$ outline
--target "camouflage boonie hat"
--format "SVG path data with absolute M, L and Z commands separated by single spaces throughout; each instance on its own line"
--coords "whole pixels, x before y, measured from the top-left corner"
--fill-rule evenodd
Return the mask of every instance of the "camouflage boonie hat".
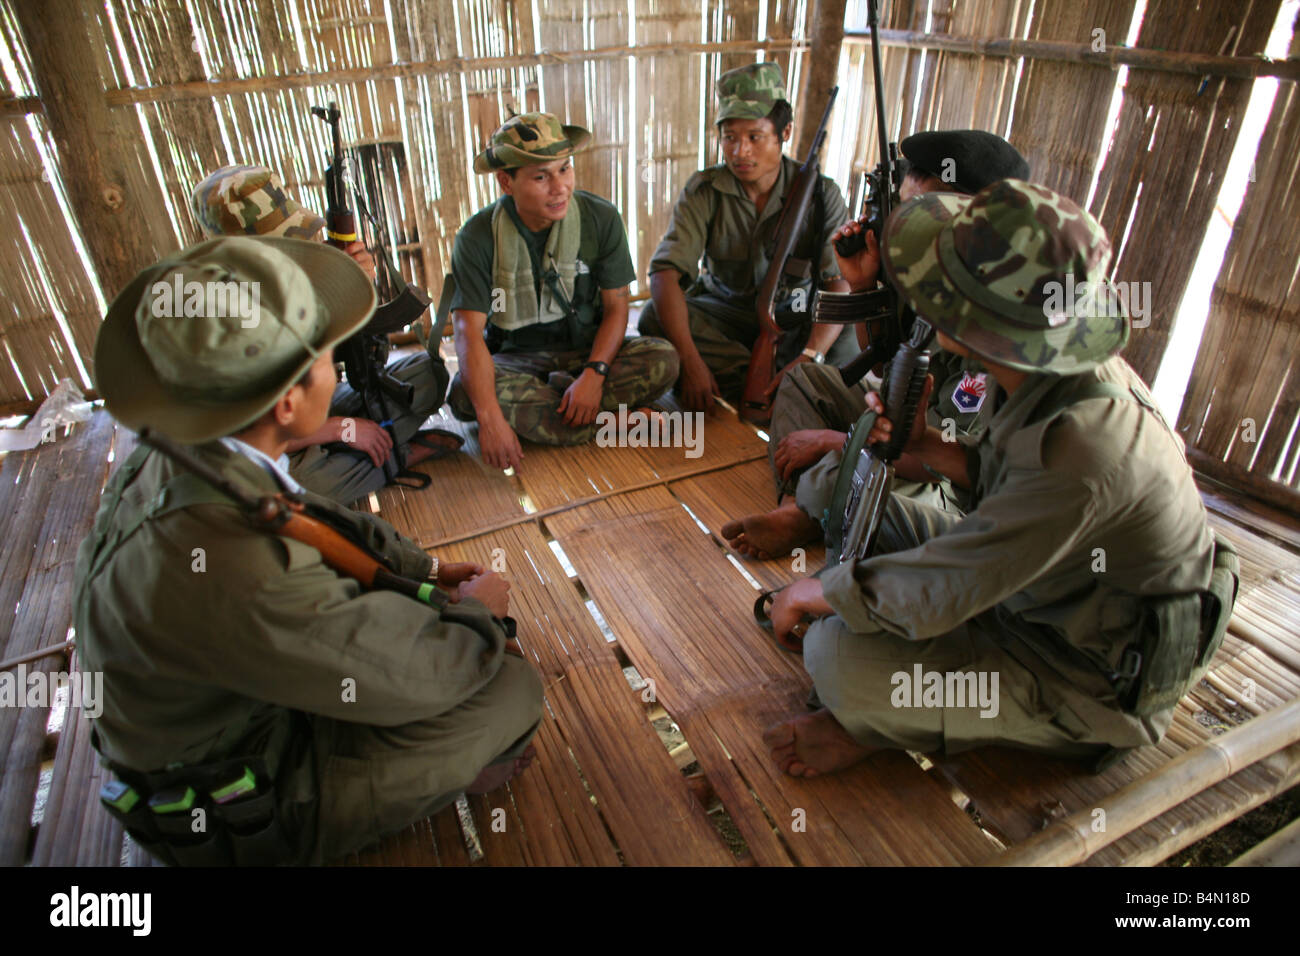
M 513 116 L 494 132 L 486 149 L 474 158 L 474 170 L 478 173 L 487 173 L 502 169 L 541 164 L 568 157 L 586 148 L 592 138 L 590 132 L 578 126 L 562 125 L 556 117 L 548 113 L 533 112 Z
M 764 62 L 749 65 L 726 72 L 717 80 L 716 88 L 719 104 L 715 125 L 730 119 L 761 119 L 767 117 L 778 101 L 788 101 L 779 65 L 773 62 Z
M 901 205 L 885 224 L 882 257 L 887 274 L 912 309 L 946 334 L 990 361 L 1023 371 L 1068 375 L 1090 370 L 1120 351 L 1128 340 L 1129 321 L 1106 274 L 1112 247 L 1099 222 L 1072 201 L 1045 187 L 1018 180 L 1002 180 L 969 197 L 950 193 L 929 193 Z
M 190 198 L 193 213 L 207 237 L 243 235 L 277 236 L 311 240 L 325 225 L 325 220 L 285 195 L 278 177 L 266 167 L 257 165 L 235 165 L 221 168 L 211 173 L 194 188 Z

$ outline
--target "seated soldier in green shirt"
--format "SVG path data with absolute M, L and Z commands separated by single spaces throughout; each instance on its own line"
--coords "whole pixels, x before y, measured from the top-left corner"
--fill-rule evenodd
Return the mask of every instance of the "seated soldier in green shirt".
M 1073 202 L 1040 185 L 1005 179 L 971 197 L 932 192 L 900 206 L 883 229 L 883 267 L 910 307 L 937 330 L 939 347 L 981 360 L 998 386 L 996 411 L 977 445 L 947 441 L 918 414 L 905 449 L 971 492 L 972 508 L 962 516 L 894 494 L 888 499 L 874 553 L 860 561 L 846 560 L 779 592 L 770 611 L 775 636 L 789 646 L 801 618 L 816 618 L 802 642 L 803 661 L 815 684 L 817 712 L 792 716 L 764 733 L 775 762 L 792 775 L 811 776 L 847 768 L 880 748 L 951 753 L 988 743 L 1086 758 L 1158 742 L 1171 723 L 1175 703 L 1206 668 L 1226 628 L 1235 593 L 1236 553 L 1212 534 L 1179 437 L 1165 423 L 1144 383 L 1118 354 L 1128 339 L 1129 321 L 1107 292 L 1110 245 L 1099 223 Z M 821 535 L 822 522 L 839 521 L 824 494 L 807 494 L 801 481 L 799 498 L 743 531 L 761 550 L 775 554 Z M 1094 300 L 1061 301 L 1070 276 L 1099 293 Z M 878 417 L 869 440 L 886 440 L 893 423 Z M 813 470 L 840 466 L 833 454 Z M 883 412 L 878 394 L 870 394 L 871 408 Z
M 437 460 L 460 449 L 464 439 L 443 428 L 420 429 L 424 422 L 442 406 L 450 377 L 434 337 L 424 352 L 398 359 L 387 366 L 388 373 L 411 390 L 409 404 L 391 399 L 390 426 L 365 417 L 362 397 L 347 381 L 337 384 L 327 420 L 316 433 L 291 441 L 287 449 L 293 478 L 316 493 L 346 505 L 388 484 L 387 470 L 396 473 L 399 455 L 406 468 L 427 460 Z M 324 241 L 325 220 L 286 196 L 276 175 L 266 167 L 251 164 L 218 168 L 203 179 L 191 192 L 191 210 L 206 236 L 271 236 Z M 353 241 L 344 249 L 373 282 L 375 275 L 374 261 L 361 241 Z
M 74 606 L 79 658 L 85 671 L 103 673 L 104 704 L 91 739 L 118 779 L 135 789 L 135 800 L 114 803 L 136 838 L 161 860 L 180 863 L 327 863 L 435 812 L 462 791 L 486 792 L 526 766 L 542 707 L 542 684 L 509 636 L 507 581 L 475 564 L 438 563 L 382 520 L 303 490 L 287 472 L 287 447 L 322 426 L 334 391 L 333 347 L 366 323 L 375 305 L 374 287 L 345 253 L 321 243 L 285 238 L 227 237 L 200 243 L 144 270 L 112 303 L 95 344 L 96 383 L 110 413 L 129 428 L 149 427 L 181 443 L 226 481 L 254 498 L 288 493 L 402 577 L 438 585 L 425 602 L 392 590 L 368 589 L 324 562 L 321 551 L 295 538 L 262 531 L 232 499 L 166 455 L 140 444 L 108 482 L 94 528 L 78 552 Z M 241 317 L 214 303 L 212 286 L 232 281 L 259 292 L 253 316 Z M 198 289 L 193 312 L 164 297 L 172 286 Z M 205 812 L 202 829 L 189 826 L 196 810 Z
M 756 296 L 766 274 L 786 194 L 795 179 L 800 164 L 781 153 L 792 132 L 792 108 L 787 99 L 779 66 L 769 61 L 726 72 L 717 82 L 719 134 L 724 163 L 696 172 L 686 184 L 673 209 L 671 223 L 649 266 L 652 303 L 644 308 L 638 326 L 643 335 L 663 336 L 672 342 L 681 358 L 681 376 L 676 389 L 685 407 L 696 410 L 711 408 L 717 395 L 736 402 L 742 391 L 758 328 Z M 842 326 L 814 325 L 811 320 L 815 277 L 825 290 L 846 291 L 829 244 L 831 234 L 849 219 L 838 185 L 821 175 L 806 223 L 792 256 L 804 266 L 806 278 L 795 281 L 786 276 L 775 303 L 775 319 L 784 331 L 777 348 L 778 383 L 790 369 L 805 361 L 843 363 L 857 354 L 853 334 Z
M 572 445 L 588 443 L 596 434 L 598 413 L 618 413 L 620 404 L 633 414 L 666 392 L 678 374 L 677 356 L 668 342 L 648 337 L 626 339 L 629 285 L 635 276 L 622 220 L 612 203 L 576 188 L 571 156 L 589 144 L 590 133 L 544 112 L 513 116 L 492 135 L 490 146 L 474 159 L 476 173 L 494 173 L 504 196 L 475 214 L 457 234 L 453 251 L 450 304 L 460 367 L 449 394 L 449 405 L 459 420 L 479 422 L 479 440 L 484 461 L 500 469 L 518 466 L 524 457 L 520 437 L 543 444 Z

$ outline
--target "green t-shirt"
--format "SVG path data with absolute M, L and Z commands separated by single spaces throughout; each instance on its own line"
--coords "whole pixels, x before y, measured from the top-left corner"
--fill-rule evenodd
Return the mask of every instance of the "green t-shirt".
M 601 319 L 600 290 L 617 289 L 629 285 L 636 277 L 621 216 L 610 202 L 585 191 L 575 190 L 572 200 L 579 203 L 582 222 L 578 259 L 587 267 L 575 279 L 572 301 L 575 318 L 534 325 L 507 332 L 492 325 L 493 310 L 492 271 L 495 249 L 492 230 L 492 216 L 498 203 L 507 204 L 506 212 L 513 211 L 514 200 L 507 195 L 474 214 L 457 234 L 452 253 L 452 274 L 455 286 L 449 308 L 487 313 L 490 322 L 485 333 L 494 351 L 575 350 L 590 348 Z M 522 230 L 523 237 L 540 262 L 551 227 L 541 231 Z M 540 294 L 541 277 L 534 267 L 535 291 Z

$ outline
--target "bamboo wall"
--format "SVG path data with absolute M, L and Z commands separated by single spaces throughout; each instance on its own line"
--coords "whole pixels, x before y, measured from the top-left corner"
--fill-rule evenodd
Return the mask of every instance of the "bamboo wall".
M 387 202 L 402 270 L 437 294 L 456 231 L 469 215 L 496 196 L 492 179 L 472 174 L 471 158 L 509 110 L 545 109 L 592 130 L 595 145 L 576 160 L 578 186 L 610 198 L 623 213 L 640 276 L 667 223 L 672 201 L 693 169 L 717 160 L 712 83 L 720 72 L 761 57 L 780 61 L 790 90 L 799 91 L 814 0 L 247 0 L 58 0 L 79 3 L 111 114 L 114 146 L 126 155 L 128 214 L 154 257 L 200 238 L 186 205 L 191 186 L 217 165 L 257 160 L 278 170 L 291 196 L 320 209 L 327 132 L 308 107 L 338 101 L 350 143 L 376 143 L 400 181 Z M 1109 149 L 1107 114 L 1116 73 L 1104 66 L 886 46 L 882 68 L 891 140 L 921 129 L 986 128 L 1003 134 L 1029 158 L 1033 176 L 1084 203 L 1095 179 L 1091 208 L 1115 239 L 1114 278 L 1153 283 L 1151 325 L 1135 331 L 1126 356 L 1148 381 L 1153 380 L 1244 113 L 1251 81 L 1215 79 L 1204 86 L 1186 75 L 1131 69 Z M 43 396 L 64 375 L 90 386 L 93 340 L 106 301 L 115 292 L 86 269 L 49 128 L 13 5 L 26 0 L 0 0 L 0 26 L 6 54 L 0 74 L 0 203 L 7 253 L 0 275 L 0 402 Z M 1279 471 L 1295 484 L 1295 379 L 1291 366 L 1272 369 L 1280 384 L 1223 387 L 1209 364 L 1235 322 L 1258 325 L 1257 334 L 1294 352 L 1295 292 L 1279 280 L 1297 250 L 1269 238 L 1295 233 L 1281 211 L 1295 170 L 1285 162 L 1295 142 L 1279 144 L 1249 192 L 1219 284 L 1182 426 L 1207 453 L 1251 469 Z M 1009 37 L 1088 44 L 1099 27 L 1111 45 L 1124 42 L 1137 0 L 883 0 L 882 27 L 961 37 Z M 1228 55 L 1261 52 L 1281 0 L 1148 0 L 1137 46 L 1213 55 L 1232 29 Z M 841 92 L 824 155 L 825 169 L 855 198 L 858 173 L 877 162 L 869 46 L 850 39 L 839 62 Z M 1233 446 L 1229 423 L 1247 412 L 1270 428 L 1257 450 Z M 848 27 L 865 27 L 865 0 L 848 0 Z M 1267 255 L 1279 258 L 1271 273 L 1245 267 Z

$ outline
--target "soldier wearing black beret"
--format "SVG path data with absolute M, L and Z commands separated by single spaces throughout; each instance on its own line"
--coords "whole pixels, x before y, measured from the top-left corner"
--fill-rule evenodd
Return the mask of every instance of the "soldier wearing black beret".
M 830 451 L 841 449 L 847 429 L 865 411 L 866 382 L 846 386 L 835 366 L 808 363 L 792 369 L 779 386 L 769 430 L 769 454 L 780 499 L 792 498 L 799 476 Z M 1029 177 L 1029 165 L 1014 147 L 996 134 L 980 130 L 921 131 L 902 140 L 899 148 L 904 158 L 900 197 L 903 202 L 927 192 L 954 192 L 974 194 L 997 180 Z M 931 361 L 936 383 L 927 416 L 938 428 L 950 419 L 957 435 L 979 436 L 991 413 L 991 404 L 984 401 L 986 388 L 991 384 L 977 359 L 956 357 L 937 349 Z M 929 474 L 909 474 L 904 466 L 898 474 L 918 480 L 896 480 L 893 491 L 941 508 L 963 497 L 947 483 L 937 483 Z M 869 271 L 873 283 L 879 262 L 874 239 L 866 250 L 839 265 L 846 275 Z M 842 228 L 854 233 L 863 226 L 851 222 Z

